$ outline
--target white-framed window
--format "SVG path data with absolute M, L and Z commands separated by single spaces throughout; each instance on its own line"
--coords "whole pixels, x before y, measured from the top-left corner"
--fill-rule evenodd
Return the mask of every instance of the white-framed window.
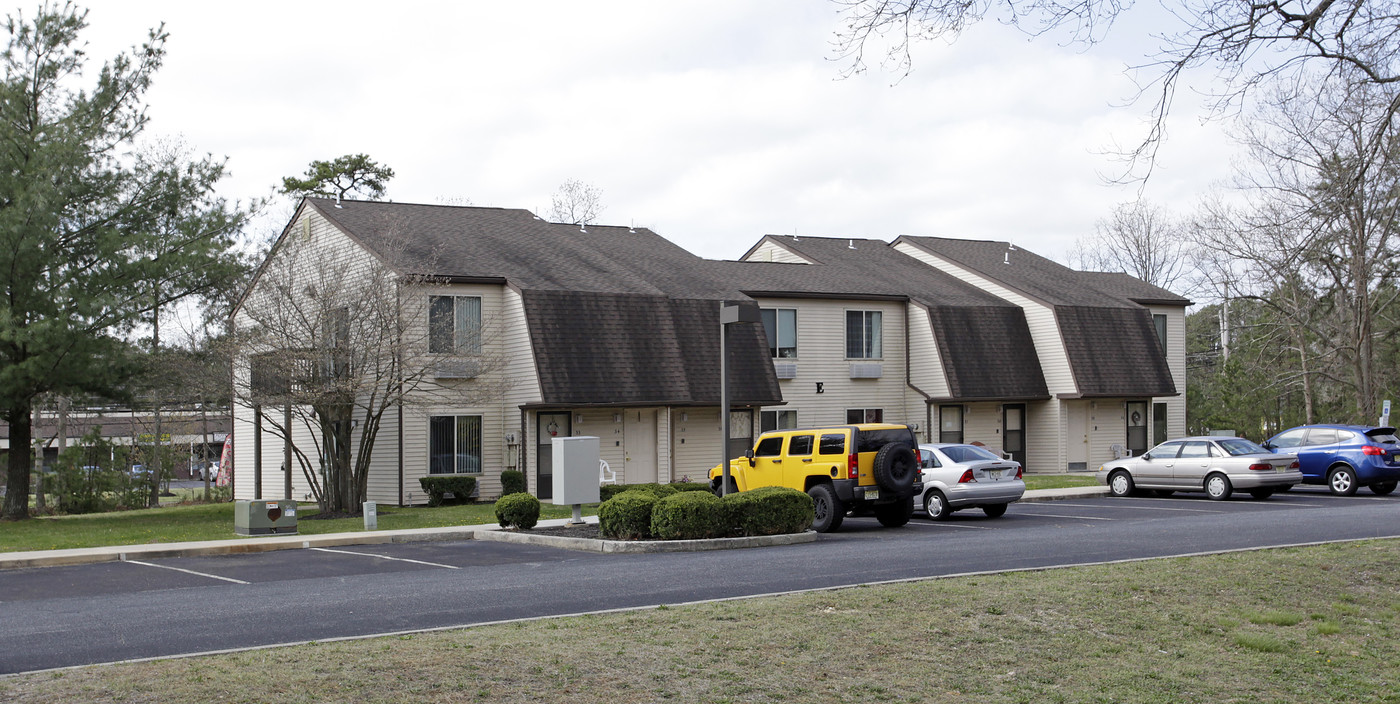
M 863 408 L 861 409 L 847 409 L 846 414 L 846 422 L 849 424 L 872 423 L 883 423 L 883 409 L 877 408 Z
M 852 359 L 882 359 L 882 312 L 876 311 L 847 310 L 846 315 L 846 357 Z
M 429 353 L 469 355 L 480 354 L 481 336 L 481 298 L 476 296 L 446 296 L 434 295 L 429 297 Z
M 794 410 L 778 410 L 776 411 L 761 411 L 760 415 L 761 427 L 760 432 L 767 432 L 772 430 L 789 429 L 797 428 L 797 412 Z
M 960 405 L 947 405 L 939 407 L 939 416 L 940 420 L 939 431 L 939 443 L 962 443 L 964 439 L 964 408 Z
M 779 308 L 777 309 L 761 309 L 761 317 L 768 343 L 771 358 L 797 358 L 797 313 L 796 309 Z
M 454 474 L 459 473 L 476 474 L 482 472 L 482 417 L 478 415 L 444 415 L 429 417 L 429 443 L 430 449 L 429 474 Z
M 1167 353 L 1167 316 L 1164 314 L 1153 314 L 1154 327 L 1158 337 L 1160 350 L 1165 357 Z

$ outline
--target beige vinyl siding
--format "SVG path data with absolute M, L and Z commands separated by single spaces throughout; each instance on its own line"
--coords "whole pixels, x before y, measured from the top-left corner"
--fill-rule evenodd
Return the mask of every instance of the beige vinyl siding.
M 482 472 L 476 475 L 483 500 L 501 495 L 500 472 L 507 468 L 509 449 L 505 436 L 513 432 L 519 434 L 519 404 L 538 399 L 538 384 L 517 294 L 497 284 L 456 284 L 406 289 L 407 310 L 416 313 L 414 333 L 424 339 L 429 297 L 442 295 L 480 297 L 481 303 L 483 374 L 477 379 L 452 380 L 422 379 L 404 403 L 404 489 L 406 502 L 419 503 L 426 500 L 419 479 L 429 475 L 429 417 L 443 415 L 482 416 Z M 370 491 L 371 498 L 382 496 L 397 502 L 397 437 L 381 433 L 376 444 Z M 437 358 L 426 356 L 414 363 L 431 365 Z M 499 394 L 485 393 L 482 388 L 502 389 Z
M 1127 416 L 1126 405 L 1130 399 L 1095 399 L 1089 401 L 1089 448 L 1087 471 L 1094 471 L 1102 464 L 1113 458 L 1112 445 L 1127 446 Z M 1149 424 L 1149 439 L 1151 429 Z
M 307 207 L 287 231 L 287 242 L 271 255 L 276 257 L 290 246 L 307 246 L 310 251 L 302 254 L 298 263 L 300 272 L 311 277 L 316 266 L 345 267 L 347 277 L 367 272 L 374 262 L 374 258 L 312 209 Z M 255 426 L 252 409 L 245 401 L 237 401 L 234 410 L 234 445 L 235 499 L 254 499 L 254 438 Z M 265 407 L 262 439 L 263 499 L 283 498 L 285 478 L 281 470 L 285 458 L 283 440 L 271 432 L 268 415 L 282 423 L 283 411 L 281 407 Z M 311 472 L 319 472 L 319 434 L 307 409 L 298 409 L 293 418 L 293 443 L 306 457 Z M 262 294 L 262 287 L 269 284 L 265 277 L 256 281 L 235 319 L 235 326 L 241 329 L 251 324 L 246 307 L 262 304 L 267 300 Z M 310 485 L 299 462 L 294 457 L 293 476 L 293 499 L 305 501 L 312 499 Z M 235 383 L 245 394 L 249 378 L 247 360 L 240 360 L 235 366 Z
M 1066 432 L 1062 401 L 1052 399 L 1046 401 L 1028 402 L 1025 422 L 1026 444 L 1026 463 L 1024 468 L 1025 472 L 1060 473 L 1066 471 L 1066 457 L 1063 439 Z
M 675 471 L 671 459 L 672 426 L 671 421 L 672 408 L 668 407 L 656 410 L 656 457 L 658 482 L 665 483 L 679 480 L 680 477 L 675 475 Z
M 765 240 L 747 257 L 742 261 L 761 262 L 771 262 L 805 264 L 811 263 L 805 258 L 792 252 L 773 240 Z
M 999 455 L 1002 451 L 1001 424 L 1001 404 L 996 402 L 963 403 L 964 442 L 970 444 L 974 442 L 980 442 L 989 450 Z
M 950 392 L 946 374 L 932 329 L 929 315 L 926 307 L 910 303 L 907 307 L 909 314 L 909 376 L 911 383 L 924 393 L 935 398 L 947 398 Z
M 718 408 L 714 407 L 678 408 L 671 410 L 671 455 L 673 459 L 672 481 L 680 481 L 682 477 L 687 477 L 692 481 L 708 482 L 708 473 L 711 468 L 719 466 L 722 447 L 719 441 L 722 433 Z
M 1185 436 L 1187 432 L 1186 425 L 1186 404 L 1185 393 L 1187 381 L 1186 376 L 1185 347 L 1185 308 L 1175 307 L 1150 307 L 1152 314 L 1165 314 L 1167 318 L 1167 360 L 1178 395 L 1173 397 L 1159 397 L 1152 399 L 1153 403 L 1167 403 L 1167 438 L 1175 438 Z
M 778 363 L 796 363 L 796 378 L 778 381 L 786 406 L 771 407 L 767 410 L 796 410 L 800 427 L 845 424 L 847 408 L 882 408 L 886 423 L 923 422 L 922 409 L 914 418 L 909 418 L 911 398 L 917 406 L 923 399 L 906 385 L 905 344 L 905 305 L 901 302 L 879 301 L 764 298 L 757 301 L 761 308 L 793 308 L 797 310 L 797 358 L 774 360 Z M 881 311 L 882 357 L 878 360 L 846 359 L 845 354 L 845 324 L 847 310 Z M 882 376 L 878 379 L 850 379 L 851 363 L 879 362 Z M 816 393 L 817 382 L 823 383 L 823 393 Z

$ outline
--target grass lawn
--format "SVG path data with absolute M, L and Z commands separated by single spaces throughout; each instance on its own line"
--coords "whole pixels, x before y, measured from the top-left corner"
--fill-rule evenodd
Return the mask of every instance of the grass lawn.
M 954 702 L 1299 702 L 1400 702 L 1400 604 L 1400 541 L 1391 540 L 931 581 L 501 625 L 409 636 L 310 645 L 197 658 L 101 667 L 0 679 L 0 700 L 11 702 L 406 702 Z
M 233 503 L 176 505 L 152 509 L 69 516 L 37 518 L 16 522 L 0 521 L 0 552 L 207 540 L 240 539 L 233 531 Z M 379 530 L 495 523 L 494 503 L 431 507 L 402 508 L 381 506 L 378 511 Z M 301 534 L 318 534 L 363 530 L 363 520 L 359 518 L 324 520 L 300 520 L 297 525 Z M 540 518 L 566 518 L 572 515 L 571 507 L 544 503 Z M 585 515 L 595 515 L 596 505 L 584 509 Z M 316 508 L 304 509 L 303 517 L 315 514 Z
M 1067 475 L 1059 474 L 1024 474 L 1023 479 L 1028 490 L 1076 487 L 1086 487 L 1099 486 L 1096 477 L 1092 476 Z

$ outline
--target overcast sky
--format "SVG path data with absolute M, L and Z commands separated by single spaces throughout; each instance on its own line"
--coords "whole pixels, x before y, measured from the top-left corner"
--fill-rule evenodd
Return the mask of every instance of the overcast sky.
M 1136 187 L 1106 186 L 1103 177 L 1117 169 L 1104 150 L 1139 138 L 1150 105 L 1121 106 L 1134 92 L 1123 70 L 1152 48 L 1129 16 L 1112 43 L 1084 51 L 984 22 L 956 42 L 920 45 L 908 78 L 878 69 L 843 81 L 831 45 L 840 17 L 826 0 L 536 0 L 532 2 L 238 2 L 106 0 L 91 7 L 87 37 L 95 63 L 143 39 L 145 30 L 163 21 L 170 36 L 166 61 L 149 96 L 150 134 L 179 136 L 197 150 L 227 157 L 232 173 L 223 194 L 243 198 L 268 194 L 284 176 L 300 174 L 310 161 L 363 152 L 396 170 L 387 195 L 395 201 L 424 202 L 466 198 L 476 205 L 524 208 L 548 216 L 551 196 L 565 179 L 578 179 L 603 189 L 603 223 L 645 226 L 705 258 L 737 258 L 765 233 L 891 239 L 902 234 L 1009 240 L 1057 260 L 1118 203 L 1136 197 Z M 1186 94 L 1146 196 L 1183 211 L 1227 172 L 1230 148 L 1220 124 L 1202 124 Z

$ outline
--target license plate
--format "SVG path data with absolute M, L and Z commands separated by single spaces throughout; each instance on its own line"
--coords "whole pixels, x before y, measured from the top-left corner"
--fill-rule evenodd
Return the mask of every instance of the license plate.
M 866 489 L 864 495 L 865 499 L 870 500 L 875 500 L 879 499 L 879 489 Z
M 1002 470 L 988 470 L 987 472 L 989 476 L 993 479 L 1000 479 L 1002 476 Z

